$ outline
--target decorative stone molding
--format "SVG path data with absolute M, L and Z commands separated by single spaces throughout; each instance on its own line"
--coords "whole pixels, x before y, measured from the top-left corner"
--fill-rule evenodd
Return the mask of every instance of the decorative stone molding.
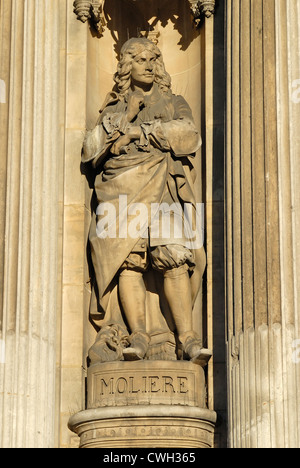
M 210 18 L 215 12 L 215 10 L 216 0 L 201 0 L 200 3 L 201 12 L 208 18 Z
M 177 448 L 212 448 L 214 443 L 214 429 L 216 422 L 216 413 L 207 409 L 175 405 L 146 405 L 133 408 L 124 406 L 108 407 L 85 410 L 73 415 L 68 422 L 69 429 L 78 434 L 80 438 L 80 448 L 125 448 L 132 446 L 139 448 L 156 448 L 160 447 Z
M 89 20 L 90 20 L 92 24 L 98 32 L 100 34 L 102 34 L 106 25 L 106 22 L 103 9 L 105 0 L 75 0 L 73 5 L 74 7 L 74 12 L 79 20 L 84 23 Z
M 189 2 L 191 6 L 191 10 L 194 17 L 194 20 L 197 27 L 198 27 L 201 21 L 202 16 L 205 15 L 205 17 L 209 18 L 214 14 L 215 10 L 215 8 L 216 0 L 189 0 Z

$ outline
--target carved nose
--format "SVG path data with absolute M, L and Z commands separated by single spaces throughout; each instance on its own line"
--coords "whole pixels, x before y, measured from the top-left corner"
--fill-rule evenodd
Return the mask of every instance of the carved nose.
M 149 61 L 146 65 L 146 70 L 149 71 L 153 71 L 153 66 Z

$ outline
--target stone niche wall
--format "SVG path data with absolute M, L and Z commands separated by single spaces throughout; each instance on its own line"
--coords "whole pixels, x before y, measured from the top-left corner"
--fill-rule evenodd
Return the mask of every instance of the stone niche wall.
M 121 46 L 128 38 L 138 36 L 142 30 L 147 31 L 154 25 L 158 36 L 158 45 L 162 52 L 167 70 L 172 79 L 172 89 L 174 93 L 183 95 L 191 106 L 197 127 L 202 128 L 201 115 L 202 100 L 201 91 L 202 72 L 201 49 L 202 33 L 196 30 L 193 25 L 188 2 L 172 1 L 171 6 L 169 1 L 161 2 L 157 0 L 152 2 L 142 1 L 137 2 L 110 0 L 105 3 L 105 16 L 110 18 L 102 36 L 98 38 L 93 34 L 88 34 L 87 55 L 87 103 L 86 120 L 88 129 L 93 128 L 98 117 L 100 109 L 108 92 L 112 89 L 114 83 L 113 78 L 116 69 Z M 199 203 L 203 201 L 202 172 L 202 151 L 198 152 L 196 160 L 197 180 L 196 184 Z M 202 323 L 199 319 L 201 313 L 195 313 L 195 324 L 201 333 Z M 91 191 L 87 183 L 86 200 L 86 207 L 90 206 Z M 96 339 L 92 331 L 91 342 L 87 336 L 86 351 Z M 86 230 L 88 230 L 90 221 L 89 213 L 86 215 Z M 198 311 L 201 306 L 202 300 L 198 305 Z
M 196 164 L 197 177 L 196 186 L 198 201 L 205 203 L 205 208 L 207 268 L 204 280 L 203 293 L 199 295 L 195 309 L 194 323 L 204 338 L 204 345 L 214 349 L 214 356 L 208 367 L 208 392 L 209 408 L 218 411 L 219 421 L 216 431 L 215 446 L 226 446 L 226 383 L 224 301 L 224 175 L 224 39 L 224 2 L 217 3 L 216 16 L 203 20 L 199 29 L 194 26 L 189 1 L 174 0 L 132 1 L 106 0 L 104 11 L 108 22 L 101 37 L 89 26 L 87 37 L 86 125 L 88 129 L 93 128 L 98 117 L 100 108 L 107 94 L 111 90 L 121 47 L 127 39 L 153 30 L 163 55 L 167 71 L 171 75 L 173 92 L 184 96 L 192 109 L 196 124 L 201 129 L 203 142 L 202 148 L 197 155 Z M 94 341 L 96 332 L 89 322 L 87 314 L 90 297 L 88 265 L 86 263 L 84 300 L 85 306 L 85 314 L 84 357 Z M 91 190 L 88 183 L 86 183 L 85 235 L 87 239 L 90 220 Z M 204 311 L 204 321 L 200 320 L 202 307 Z

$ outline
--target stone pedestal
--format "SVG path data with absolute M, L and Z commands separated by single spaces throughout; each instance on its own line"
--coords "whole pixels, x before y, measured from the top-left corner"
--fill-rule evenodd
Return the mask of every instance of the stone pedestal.
M 153 448 L 157 447 L 184 448 L 212 448 L 213 444 L 214 425 L 216 420 L 216 414 L 210 410 L 193 407 L 187 407 L 176 405 L 151 405 L 146 406 L 100 408 L 87 410 L 76 414 L 69 420 L 69 427 L 80 436 L 80 448 Z
M 167 361 L 143 361 L 139 362 L 118 362 L 99 364 L 90 367 L 88 371 L 88 392 L 87 409 L 72 416 L 69 421 L 69 428 L 80 436 L 80 444 L 81 448 L 143 447 L 212 448 L 216 413 L 206 409 L 206 393 L 204 372 L 203 368 L 190 362 L 182 361 L 171 362 Z

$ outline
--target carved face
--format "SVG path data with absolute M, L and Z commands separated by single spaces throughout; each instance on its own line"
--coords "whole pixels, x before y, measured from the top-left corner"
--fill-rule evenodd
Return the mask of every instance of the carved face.
M 146 85 L 148 86 L 154 83 L 155 75 L 156 55 L 150 51 L 146 50 L 137 55 L 133 60 L 132 65 L 131 78 L 133 84 L 142 85 Z

